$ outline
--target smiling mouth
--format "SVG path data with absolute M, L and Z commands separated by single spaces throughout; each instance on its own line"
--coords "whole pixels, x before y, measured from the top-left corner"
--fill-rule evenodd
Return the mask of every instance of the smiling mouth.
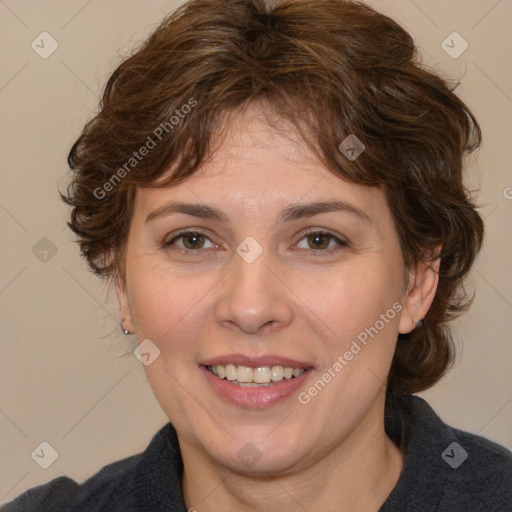
M 245 387 L 265 387 L 274 385 L 284 381 L 291 380 L 298 377 L 310 368 L 298 368 L 286 367 L 278 365 L 272 366 L 261 366 L 253 368 L 241 365 L 228 364 L 226 365 L 210 365 L 204 366 L 207 370 L 218 378 L 229 381 L 235 385 Z

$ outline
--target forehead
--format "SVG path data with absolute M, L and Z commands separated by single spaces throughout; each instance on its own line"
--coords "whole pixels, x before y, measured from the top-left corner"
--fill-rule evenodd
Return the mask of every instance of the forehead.
M 246 209 L 252 205 L 262 216 L 267 211 L 281 208 L 292 203 L 342 199 L 356 204 L 371 217 L 375 216 L 374 210 L 385 207 L 384 196 L 380 188 L 359 185 L 347 181 L 329 171 L 302 139 L 296 128 L 284 119 L 280 118 L 268 107 L 263 104 L 251 104 L 243 111 L 229 116 L 213 142 L 211 155 L 194 174 L 178 185 L 166 188 L 145 188 L 137 190 L 136 204 L 144 213 L 171 198 L 189 201 L 214 204 L 226 211 L 242 206 Z M 160 179 L 167 177 L 167 172 Z

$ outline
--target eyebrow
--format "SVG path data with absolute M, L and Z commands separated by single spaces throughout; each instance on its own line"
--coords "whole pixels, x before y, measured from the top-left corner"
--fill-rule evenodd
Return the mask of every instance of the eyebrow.
M 351 204 L 345 201 L 337 200 L 335 201 L 324 201 L 301 204 L 292 204 L 283 209 L 279 215 L 278 222 L 286 222 L 311 217 L 323 213 L 338 211 L 350 214 L 357 218 L 371 224 L 369 216 L 362 210 Z M 215 207 L 205 204 L 169 201 L 152 212 L 145 218 L 145 223 L 149 223 L 154 221 L 159 218 L 166 217 L 175 213 L 180 213 L 201 218 L 218 220 L 229 225 L 229 219 L 223 211 Z

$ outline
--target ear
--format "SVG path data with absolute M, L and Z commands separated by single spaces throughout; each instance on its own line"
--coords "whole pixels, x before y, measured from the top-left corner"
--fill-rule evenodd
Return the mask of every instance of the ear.
M 126 281 L 118 276 L 115 280 L 115 286 L 117 299 L 119 307 L 119 321 L 122 329 L 127 329 L 132 335 L 135 331 L 131 311 L 127 289 Z
M 419 264 L 417 268 L 409 274 L 409 280 L 404 301 L 404 305 L 399 324 L 399 333 L 406 334 L 415 329 L 417 322 L 423 319 L 426 315 L 434 299 L 438 284 L 439 279 L 440 257 L 431 262 Z

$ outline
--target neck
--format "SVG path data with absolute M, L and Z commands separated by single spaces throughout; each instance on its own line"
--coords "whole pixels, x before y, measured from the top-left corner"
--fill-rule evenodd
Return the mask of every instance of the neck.
M 250 512 L 260 512 L 277 509 L 281 512 L 295 512 L 302 509 L 311 512 L 349 511 L 354 512 L 378 511 L 396 484 L 403 468 L 403 455 L 385 433 L 383 417 L 384 395 L 344 443 L 301 471 L 278 475 L 256 475 L 236 473 L 213 463 L 205 457 L 201 457 L 185 443 L 181 448 L 184 464 L 183 491 L 188 510 L 238 512 L 242 510 Z M 381 416 L 375 421 L 377 413 Z

